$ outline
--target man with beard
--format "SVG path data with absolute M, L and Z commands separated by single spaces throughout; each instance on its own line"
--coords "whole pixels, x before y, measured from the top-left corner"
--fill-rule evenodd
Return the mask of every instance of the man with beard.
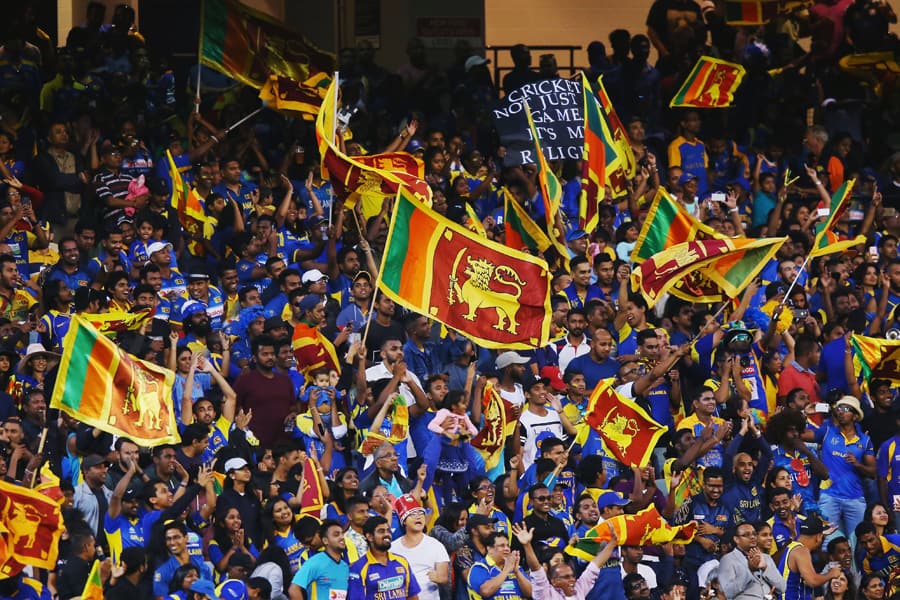
M 753 421 L 752 416 L 742 416 L 741 428 L 726 449 L 724 465 L 734 465 L 730 477 L 725 477 L 728 484 L 722 498 L 723 503 L 731 510 L 733 523 L 747 522 L 752 523 L 759 522 L 762 514 L 761 502 L 764 492 L 763 482 L 772 459 L 772 453 L 768 443 L 762 436 Z M 755 446 L 759 452 L 755 465 L 752 456 L 746 452 L 736 452 L 745 443 L 748 433 L 750 437 L 749 445 Z
M 500 397 L 514 406 L 513 417 L 518 419 L 522 406 L 525 402 L 525 397 L 522 385 L 523 378 L 525 371 L 525 365 L 529 362 L 528 358 L 512 351 L 499 353 L 495 361 L 495 367 L 500 376 L 497 388 Z
M 265 414 L 266 418 L 254 422 L 254 433 L 261 447 L 271 447 L 276 441 L 287 441 L 291 434 L 285 434 L 285 424 L 293 421 L 295 399 L 293 393 L 293 384 L 288 376 L 275 372 L 275 341 L 267 335 L 260 335 L 252 342 L 252 349 L 255 361 L 255 368 L 241 374 L 234 386 L 238 409 L 247 413 L 252 410 L 259 414 Z
M 208 274 L 204 273 L 192 273 L 187 275 L 187 290 L 190 299 L 202 303 L 205 307 L 211 328 L 217 331 L 221 329 L 223 324 L 225 307 L 224 304 L 224 297 L 219 288 L 210 285 L 210 278 Z
M 369 319 L 369 334 L 366 340 L 366 350 L 368 359 L 378 361 L 378 352 L 386 341 L 392 339 L 400 340 L 401 344 L 406 342 L 405 329 L 402 324 L 394 319 L 396 308 L 395 302 L 383 294 L 379 294 L 374 304 L 375 317 Z M 349 327 L 344 327 L 345 332 Z
M 343 559 L 343 555 L 346 550 L 346 543 L 340 523 L 334 520 L 325 520 L 320 527 L 319 535 L 324 544 L 323 550 L 313 556 L 302 565 L 293 578 L 289 590 L 290 600 L 327 600 L 331 598 L 346 597 L 349 577 L 349 566 Z
M 95 289 L 102 289 L 106 274 L 120 270 L 131 274 L 131 266 L 126 254 L 123 250 L 122 233 L 118 228 L 107 230 L 101 241 L 101 249 L 97 257 L 90 260 L 86 266 L 85 270 Z
M 591 346 L 587 337 L 584 332 L 587 326 L 587 316 L 585 310 L 580 308 L 573 308 L 566 314 L 566 321 L 567 335 L 554 344 L 557 356 L 557 363 L 561 372 L 564 372 L 571 361 L 576 358 L 588 354 L 591 350 Z
M 466 524 L 466 528 L 469 538 L 464 545 L 457 550 L 453 558 L 454 581 L 467 582 L 469 572 L 474 564 L 485 561 L 487 553 L 486 545 L 490 536 L 496 531 L 495 525 L 499 520 L 494 517 L 490 517 L 484 514 L 479 509 L 479 512 L 469 514 Z
M 773 591 L 783 595 L 785 588 L 785 583 L 771 557 L 761 552 L 757 545 L 757 531 L 752 523 L 742 523 L 736 527 L 734 538 L 736 548 L 721 558 L 719 569 L 719 578 L 721 589 L 727 600 L 731 600 L 736 598 L 761 600 L 772 597 Z
M 391 600 L 417 600 L 420 592 L 419 586 L 406 559 L 390 552 L 392 544 L 392 535 L 390 527 L 386 519 L 376 516 L 367 520 L 363 528 L 369 547 L 368 553 L 350 566 L 347 600 L 377 600 L 381 598 L 391 598 Z
M 572 281 L 570 285 L 563 290 L 563 292 L 569 300 L 572 307 L 577 308 L 584 308 L 589 301 L 595 298 L 603 298 L 604 296 L 599 287 L 590 283 L 592 272 L 591 263 L 588 258 L 581 256 L 573 259 L 570 263 Z
M 788 544 L 778 563 L 778 567 L 785 581 L 785 590 L 782 596 L 783 600 L 804 600 L 814 597 L 814 588 L 821 586 L 841 574 L 842 570 L 841 566 L 836 564 L 823 574 L 817 574 L 812 561 L 811 553 L 818 550 L 821 546 L 824 539 L 824 525 L 818 516 L 813 515 L 801 524 L 799 539 Z
M 297 368 L 302 371 L 309 372 L 323 368 L 332 369 L 340 373 L 341 368 L 335 348 L 340 346 L 346 342 L 354 328 L 348 326 L 335 338 L 333 343 L 322 333 L 321 328 L 325 323 L 325 308 L 322 297 L 316 294 L 309 294 L 299 301 L 297 309 L 303 313 L 300 323 L 294 328 L 292 339 L 292 346 L 296 360 Z
M 403 495 L 395 500 L 394 507 L 405 530 L 405 534 L 392 543 L 391 549 L 393 553 L 406 559 L 420 588 L 420 600 L 440 600 L 439 585 L 450 583 L 449 570 L 449 556 L 443 545 L 438 540 L 425 534 L 426 514 L 420 503 L 410 495 Z
M 413 412 L 412 416 L 418 417 L 428 404 L 420 379 L 406 365 L 401 341 L 395 337 L 384 341 L 382 345 L 380 355 L 381 361 L 365 370 L 365 377 L 369 386 L 373 388 L 374 403 L 370 405 L 369 416 L 373 417 L 387 397 L 395 392 L 399 393 Z M 389 382 L 386 387 L 377 384 L 385 381 Z
M 190 300 L 181 305 L 181 318 L 183 330 L 186 334 L 180 343 L 186 345 L 194 352 L 200 352 L 204 351 L 208 348 L 207 339 L 212 333 L 208 314 L 205 307 L 201 302 Z
M 107 513 L 104 518 L 103 525 L 106 537 L 110 550 L 110 556 L 117 564 L 124 548 L 137 547 L 144 547 L 145 541 L 141 524 L 139 495 L 130 486 L 132 478 L 138 473 L 137 456 L 120 459 L 120 463 L 126 465 L 126 470 L 116 486 L 109 500 Z
M 616 376 L 618 368 L 618 362 L 610 356 L 613 348 L 613 341 L 612 336 L 607 330 L 597 330 L 590 344 L 590 352 L 572 359 L 565 369 L 574 369 L 583 373 L 586 390 L 592 391 L 600 380 Z
M 683 565 L 689 573 L 696 573 L 696 569 L 705 562 L 716 558 L 720 540 L 730 525 L 730 514 L 721 500 L 724 484 L 724 477 L 720 468 L 707 466 L 702 475 L 702 493 L 693 496 L 683 504 L 675 515 L 674 524 L 683 525 L 693 521 L 698 521 L 697 534 L 692 542 L 686 546 Z M 690 588 L 697 590 L 698 584 L 695 575 Z
M 106 484 L 108 488 L 115 490 L 120 480 L 124 477 L 128 470 L 130 464 L 134 464 L 136 468 L 134 476 L 127 487 L 128 490 L 133 490 L 140 492 L 144 483 L 150 479 L 140 468 L 138 463 L 140 456 L 140 449 L 138 445 L 127 437 L 118 437 L 115 442 L 114 447 L 118 456 L 118 461 L 108 468 Z
M 771 526 L 776 552 L 780 551 L 799 536 L 799 528 L 805 517 L 795 514 L 792 508 L 791 492 L 787 488 L 777 487 L 769 492 L 769 507 L 774 516 L 769 521 Z
M 81 268 L 80 253 L 75 237 L 67 236 L 60 240 L 59 245 L 59 249 L 60 259 L 50 270 L 46 281 L 60 280 L 64 281 L 70 290 L 75 290 L 81 287 L 87 287 L 90 283 L 90 276 Z

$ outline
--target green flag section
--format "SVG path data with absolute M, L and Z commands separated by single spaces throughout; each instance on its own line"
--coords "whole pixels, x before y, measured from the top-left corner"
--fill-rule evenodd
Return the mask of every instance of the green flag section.
M 743 66 L 708 56 L 701 56 L 679 90 L 671 100 L 670 107 L 717 108 L 730 106 L 734 100 L 734 94 L 741 82 L 746 72 Z
M 200 49 L 200 62 L 246 85 L 259 89 L 267 83 L 272 75 L 281 76 L 297 82 L 305 82 L 314 74 L 322 72 L 331 74 L 335 69 L 335 56 L 320 49 L 298 32 L 285 27 L 276 20 L 235 0 L 203 0 L 201 18 Z
M 551 246 L 551 242 L 544 232 L 517 201 L 505 186 L 501 191 L 504 199 L 505 237 L 505 245 L 516 250 L 528 249 L 542 252 Z
M 550 271 L 546 261 L 479 236 L 427 207 L 402 187 L 398 193 L 387 241 L 378 285 L 382 292 L 401 305 L 432 318 L 469 337 L 475 343 L 489 348 L 522 349 L 542 347 L 548 343 L 550 326 Z
M 859 235 L 852 239 L 842 240 L 835 231 L 835 225 L 840 222 L 842 216 L 849 206 L 849 200 L 856 179 L 844 182 L 833 194 L 828 208 L 819 207 L 820 211 L 827 211 L 827 217 L 816 224 L 816 237 L 809 256 L 813 258 L 844 251 L 865 243 L 865 236 Z
M 122 350 L 79 315 L 74 315 L 63 343 L 63 352 L 56 381 L 51 398 L 50 407 L 60 409 L 80 421 L 106 432 L 132 439 L 140 445 L 151 446 L 178 442 L 179 438 L 175 420 L 172 396 L 173 372 L 135 357 Z

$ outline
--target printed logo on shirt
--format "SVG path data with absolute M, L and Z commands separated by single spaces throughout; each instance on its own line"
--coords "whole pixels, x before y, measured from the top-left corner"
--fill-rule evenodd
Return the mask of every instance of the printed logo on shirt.
M 401 588 L 403 586 L 405 579 L 402 575 L 398 575 L 379 581 L 377 585 L 377 591 L 382 592 L 389 591 Z

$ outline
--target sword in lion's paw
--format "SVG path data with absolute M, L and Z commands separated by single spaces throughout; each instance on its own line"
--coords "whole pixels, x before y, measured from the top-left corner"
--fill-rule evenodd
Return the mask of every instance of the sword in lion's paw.
M 448 295 L 448 303 L 452 305 L 455 303 L 454 298 L 455 295 L 459 296 L 459 290 L 457 272 L 462 257 L 466 250 L 467 249 L 462 247 L 455 258 L 449 278 Z

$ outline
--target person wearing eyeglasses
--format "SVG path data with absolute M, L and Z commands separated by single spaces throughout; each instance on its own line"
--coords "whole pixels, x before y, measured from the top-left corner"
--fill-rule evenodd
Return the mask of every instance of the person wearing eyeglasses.
M 830 480 L 822 482 L 819 503 L 822 516 L 826 521 L 836 525 L 845 537 L 851 538 L 858 524 L 863 521 L 866 504 L 864 496 L 863 478 L 874 478 L 877 474 L 875 454 L 871 440 L 858 424 L 864 416 L 858 399 L 852 396 L 842 396 L 833 407 L 834 422 L 828 422 L 815 433 L 815 442 L 820 443 L 822 460 L 830 475 Z M 836 537 L 836 532 L 829 537 Z
M 532 513 L 524 519 L 525 527 L 534 530 L 534 543 L 540 543 L 554 537 L 564 541 L 569 539 L 567 528 L 563 522 L 550 514 L 553 507 L 551 490 L 543 483 L 539 483 L 530 487 L 528 492 L 532 507 Z M 517 549 L 521 549 L 516 543 Z
M 721 591 L 725 594 L 726 600 L 746 600 L 771 598 L 773 593 L 784 594 L 786 584 L 772 558 L 757 547 L 757 531 L 752 523 L 746 522 L 737 526 L 734 537 L 735 549 L 722 557 L 719 566 L 719 580 L 721 584 Z

